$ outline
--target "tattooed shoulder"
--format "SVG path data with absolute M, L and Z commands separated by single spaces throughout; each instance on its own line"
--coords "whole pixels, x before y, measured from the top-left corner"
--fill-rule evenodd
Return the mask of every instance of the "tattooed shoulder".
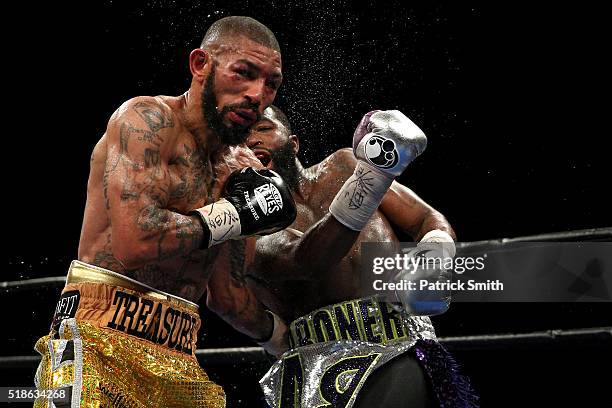
M 164 103 L 155 98 L 147 98 L 145 99 L 136 101 L 133 105 L 133 109 L 148 126 L 150 131 L 156 132 L 164 128 L 174 128 L 174 120 L 172 110 Z
M 175 127 L 175 120 L 174 113 L 170 107 L 165 103 L 157 98 L 151 97 L 136 97 L 124 103 L 111 118 L 109 126 L 115 125 L 116 129 L 120 130 L 122 137 L 120 142 L 123 149 L 127 148 L 127 136 L 136 134 L 138 140 L 149 144 L 157 148 L 161 147 L 164 137 L 169 132 L 161 132 L 165 129 L 170 129 Z

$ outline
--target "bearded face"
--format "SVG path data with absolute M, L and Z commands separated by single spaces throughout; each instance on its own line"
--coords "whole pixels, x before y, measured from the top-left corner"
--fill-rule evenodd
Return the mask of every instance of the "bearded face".
M 251 124 L 259 120 L 258 105 L 247 102 L 228 104 L 219 111 L 217 94 L 215 88 L 215 82 L 216 64 L 213 64 L 212 68 L 205 82 L 201 97 L 202 101 L 202 114 L 205 122 L 208 126 L 218 137 L 223 144 L 232 145 L 240 144 L 245 142 L 248 136 Z M 245 119 L 243 124 L 227 120 L 226 119 L 230 113 Z

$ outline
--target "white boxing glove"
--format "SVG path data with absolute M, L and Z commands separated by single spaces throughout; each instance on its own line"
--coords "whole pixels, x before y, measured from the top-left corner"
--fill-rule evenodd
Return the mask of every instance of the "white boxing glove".
M 398 110 L 389 111 L 372 111 L 365 115 L 356 129 L 353 138 L 353 149 L 357 162 L 353 175 L 347 180 L 334 199 L 330 206 L 329 211 L 337 220 L 350 229 L 357 231 L 361 231 L 378 206 L 396 176 L 400 175 L 408 165 L 412 161 L 426 149 L 427 139 L 419 127 Z
M 415 289 L 396 290 L 395 293 L 397 298 L 402 304 L 407 313 L 411 315 L 438 315 L 447 311 L 451 302 L 451 291 L 448 287 L 452 281 L 452 269 L 447 268 L 448 260 L 454 258 L 456 251 L 454 240 L 447 232 L 435 229 L 428 232 L 415 247 L 406 251 L 412 258 L 421 258 L 417 268 L 399 271 L 392 280 L 393 282 L 410 281 L 415 283 Z M 428 285 L 434 285 L 440 283 L 441 289 L 431 289 Z M 420 289 L 422 281 L 428 282 L 427 288 Z

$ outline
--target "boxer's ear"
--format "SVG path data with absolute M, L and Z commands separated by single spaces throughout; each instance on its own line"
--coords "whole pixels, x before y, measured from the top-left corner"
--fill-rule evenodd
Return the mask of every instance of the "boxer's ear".
M 290 142 L 292 143 L 293 151 L 296 154 L 296 156 L 299 151 L 299 140 L 297 136 L 295 135 L 290 135 L 289 138 Z
M 211 60 L 211 56 L 209 51 L 199 48 L 193 50 L 190 54 L 189 58 L 189 62 L 190 70 L 194 78 L 202 81 L 206 78 Z

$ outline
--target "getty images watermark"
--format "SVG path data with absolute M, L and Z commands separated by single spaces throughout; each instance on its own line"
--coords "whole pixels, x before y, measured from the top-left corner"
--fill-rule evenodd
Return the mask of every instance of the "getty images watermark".
M 410 297 L 417 299 L 435 299 L 452 295 L 452 301 L 504 302 L 523 301 L 533 302 L 600 301 L 610 301 L 612 292 L 612 243 L 594 242 L 564 242 L 560 243 L 522 242 L 481 245 L 458 243 L 456 255 L 451 257 L 452 251 L 448 244 L 380 243 L 362 243 L 361 288 L 363 296 L 384 295 L 389 300 Z
M 452 280 L 452 273 L 462 274 L 468 271 L 481 271 L 485 269 L 486 255 L 474 257 L 452 257 L 446 254 L 441 248 L 437 251 L 435 246 L 445 244 L 428 244 L 428 248 L 402 248 L 401 252 L 389 257 L 375 257 L 372 262 L 372 272 L 376 275 L 393 276 L 392 282 L 382 278 L 373 280 L 372 286 L 375 291 L 415 290 L 448 291 L 472 290 L 476 291 L 489 290 L 503 290 L 503 283 L 499 279 L 479 282 L 474 279 L 470 279 L 466 281 Z

